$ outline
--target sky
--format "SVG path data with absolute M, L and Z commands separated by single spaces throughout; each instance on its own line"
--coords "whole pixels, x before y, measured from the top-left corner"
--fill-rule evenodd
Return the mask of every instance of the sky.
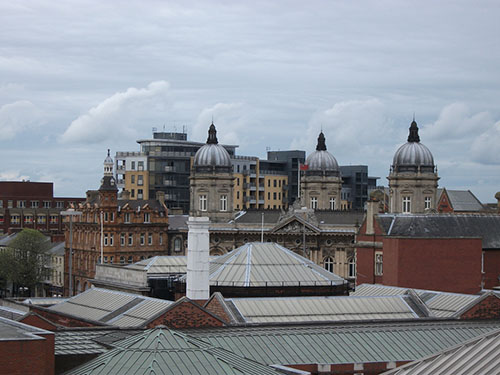
M 205 142 L 212 117 L 221 143 L 238 144 L 237 154 L 266 158 L 266 150 L 302 149 L 313 153 L 320 130 L 325 133 L 327 147 L 341 165 L 367 164 L 370 176 L 380 176 L 380 185 L 386 185 L 392 158 L 398 147 L 405 143 L 413 116 L 419 125 L 421 141 L 432 151 L 440 178 L 439 185 L 451 189 L 470 189 L 482 202 L 495 202 L 494 195 L 500 187 L 500 2 L 379 0 L 375 1 L 154 1 L 0 1 L 0 180 L 53 181 L 55 195 L 83 197 L 88 189 L 98 189 L 106 151 L 139 151 L 136 140 L 151 138 L 153 129 L 180 132 L 185 126 L 190 140 Z

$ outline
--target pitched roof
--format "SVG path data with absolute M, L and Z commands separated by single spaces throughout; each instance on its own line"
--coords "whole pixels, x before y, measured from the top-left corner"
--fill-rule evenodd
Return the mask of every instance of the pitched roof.
M 473 303 L 478 301 L 482 296 L 480 295 L 473 295 L 426 290 L 414 289 L 412 290 L 417 294 L 434 316 L 439 317 L 454 317 L 463 309 Z M 395 287 L 376 284 L 362 284 L 357 286 L 355 291 L 351 293 L 351 296 L 387 296 L 404 295 L 413 289 L 399 287 Z
M 299 326 L 294 325 L 284 326 L 247 327 L 210 329 L 203 329 L 189 332 L 194 336 L 215 345 L 231 350 L 238 354 L 262 363 L 271 364 L 297 364 L 328 363 L 332 364 L 407 361 L 418 359 L 486 333 L 500 329 L 500 321 L 437 321 L 385 322 L 376 321 L 365 323 L 344 323 L 318 324 Z
M 243 287 L 254 286 L 276 286 L 339 285 L 346 284 L 345 280 L 333 273 L 329 272 L 322 267 L 286 248 L 275 243 L 265 243 L 255 242 L 246 244 L 222 256 L 213 258 L 210 262 L 210 284 L 221 286 L 239 286 Z
M 483 249 L 495 249 L 500 248 L 500 215 L 494 214 L 379 214 L 377 217 L 378 222 L 386 235 L 393 236 L 420 238 L 466 238 L 475 237 L 482 238 Z
M 101 354 L 109 351 L 109 347 L 116 341 L 123 340 L 124 338 L 143 332 L 138 330 L 108 329 L 103 329 L 100 327 L 97 329 L 94 328 L 90 329 L 72 329 L 55 332 L 55 356 L 76 355 Z
M 39 335 L 53 335 L 53 332 L 48 331 L 6 318 L 0 317 L 0 341 L 6 341 L 29 340 L 45 340 L 45 338 Z
M 237 324 L 285 323 L 295 322 L 342 321 L 397 320 L 410 319 L 416 319 L 427 316 L 413 300 L 411 296 L 394 296 L 358 297 L 337 296 L 319 297 L 287 297 L 265 298 L 236 298 L 226 299 L 226 304 L 237 318 Z
M 498 374 L 500 371 L 500 329 L 477 337 L 446 350 L 440 351 L 430 356 L 415 361 L 390 371 L 382 373 L 388 375 L 404 375 L 408 374 L 417 375 L 425 375 L 429 374 L 438 375 L 450 374 L 457 375 L 471 375 Z
M 56 305 L 49 308 L 49 310 L 96 322 L 103 324 L 124 327 L 136 327 L 144 325 L 148 321 L 162 312 L 167 310 L 174 302 L 165 300 L 147 297 L 140 295 L 98 288 L 91 288 L 84 292 Z
M 210 344 L 191 336 L 164 328 L 156 328 L 114 343 L 115 348 L 93 360 L 67 373 L 70 374 L 170 374 L 216 374 L 245 374 L 254 375 L 276 374 L 281 373 L 268 366 L 248 359 L 227 350 Z
M 441 194 L 446 193 L 448 197 L 450 203 L 452 207 L 455 212 L 479 212 L 484 210 L 484 206 L 482 204 L 474 194 L 469 190 L 454 190 L 442 189 Z M 440 195 L 438 200 L 440 199 Z

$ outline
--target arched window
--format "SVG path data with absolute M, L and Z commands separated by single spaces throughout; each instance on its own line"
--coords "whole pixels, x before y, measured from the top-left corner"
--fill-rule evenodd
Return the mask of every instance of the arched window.
M 333 257 L 326 257 L 323 262 L 324 263 L 324 267 L 327 271 L 332 272 L 333 272 L 334 265 L 334 261 Z
M 353 256 L 348 259 L 348 277 L 351 278 L 355 278 L 356 276 L 356 266 L 355 257 Z

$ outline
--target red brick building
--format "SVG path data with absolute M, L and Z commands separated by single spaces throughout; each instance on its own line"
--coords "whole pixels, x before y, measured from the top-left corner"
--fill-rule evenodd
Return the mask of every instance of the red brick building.
M 484 288 L 489 289 L 499 285 L 500 267 L 500 215 L 446 214 L 373 214 L 378 202 L 369 202 L 369 209 L 356 240 L 357 264 L 357 275 L 356 284 L 371 283 L 411 288 L 427 289 L 461 293 L 476 293 Z
M 53 192 L 53 182 L 7 181 L 0 181 L 0 233 L 10 233 L 19 231 L 25 228 L 37 229 L 47 235 L 55 236 L 59 236 L 61 241 L 64 228 L 59 212 L 86 200 L 83 198 L 68 198 L 54 197 Z
M 81 216 L 73 216 L 73 236 L 72 240 L 73 252 L 72 266 L 73 294 L 81 292 L 92 286 L 90 280 L 95 277 L 95 265 L 101 262 L 101 246 L 103 255 L 102 263 L 121 264 L 133 263 L 152 256 L 168 254 L 168 215 L 167 208 L 161 195 L 158 196 L 158 200 L 137 200 L 119 199 L 115 181 L 112 174 L 113 162 L 108 153 L 105 163 L 105 171 L 101 186 L 98 191 L 88 191 L 86 200 L 78 205 L 77 210 L 81 212 Z M 65 296 L 69 291 L 69 221 L 69 217 L 66 222 L 65 283 L 64 281 Z

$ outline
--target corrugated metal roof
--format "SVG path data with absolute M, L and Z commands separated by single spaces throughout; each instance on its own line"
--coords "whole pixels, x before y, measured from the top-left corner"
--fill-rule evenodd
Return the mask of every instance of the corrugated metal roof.
M 480 295 L 473 295 L 435 291 L 417 289 L 413 289 L 426 305 L 435 317 L 452 317 L 463 308 L 481 297 Z M 409 288 L 394 287 L 376 284 L 363 284 L 358 286 L 357 286 L 355 291 L 351 293 L 351 296 L 385 296 L 404 295 L 408 292 Z
M 244 374 L 255 375 L 276 374 L 281 373 L 270 367 L 245 358 L 230 351 L 216 347 L 201 340 L 163 328 L 157 328 L 128 338 L 114 344 L 115 348 L 108 352 L 76 369 L 72 370 L 67 374 L 142 374 L 146 373 L 163 374 L 202 374 L 206 375 L 233 374 Z
M 122 340 L 127 337 L 140 333 L 142 331 L 132 330 L 122 330 L 84 329 L 86 330 L 78 329 L 77 330 L 61 331 L 55 332 L 55 356 L 90 354 L 99 354 L 109 352 L 109 345 L 118 340 Z
M 264 243 L 257 242 L 246 244 L 225 255 L 212 260 L 210 264 L 210 285 L 261 286 L 266 286 L 317 285 L 340 285 L 346 283 L 344 279 L 327 271 L 313 262 L 275 243 Z
M 356 363 L 400 361 L 415 360 L 486 333 L 500 329 L 500 322 L 457 321 L 451 322 L 410 322 L 388 323 L 380 322 L 364 324 L 324 324 L 309 326 L 282 326 L 251 328 L 239 328 L 209 329 L 190 331 L 191 334 L 214 345 L 231 350 L 238 354 L 265 364 Z
M 495 331 L 475 338 L 464 343 L 422 359 L 413 362 L 396 369 L 386 372 L 383 374 L 402 375 L 429 375 L 427 374 L 440 375 L 450 374 L 457 375 L 473 375 L 500 374 L 500 330 Z
M 97 321 L 116 326 L 130 327 L 131 326 L 138 326 L 147 321 L 163 310 L 166 310 L 174 302 L 166 300 L 151 298 L 139 295 L 110 290 L 98 288 L 92 288 L 57 305 L 50 307 L 51 310 L 68 314 L 80 318 Z
M 234 298 L 225 300 L 229 306 L 240 314 L 244 323 L 266 323 L 291 322 L 337 321 L 372 320 L 399 319 L 415 319 L 419 317 L 406 300 L 411 297 L 397 295 L 399 296 L 353 297 L 334 296 L 330 297 L 298 297 L 276 298 Z

